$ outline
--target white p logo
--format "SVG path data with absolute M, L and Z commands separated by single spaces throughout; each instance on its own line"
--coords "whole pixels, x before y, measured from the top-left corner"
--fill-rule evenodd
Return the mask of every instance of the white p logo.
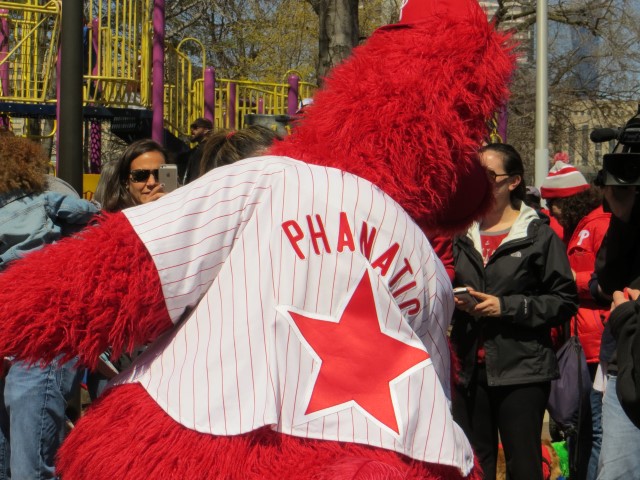
M 590 232 L 587 230 L 581 230 L 578 235 L 579 239 L 577 243 L 578 246 L 581 246 L 582 242 L 587 239 L 590 235 Z

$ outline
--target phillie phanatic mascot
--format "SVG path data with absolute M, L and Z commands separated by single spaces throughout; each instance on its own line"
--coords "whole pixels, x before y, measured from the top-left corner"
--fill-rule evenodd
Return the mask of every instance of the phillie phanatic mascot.
M 332 72 L 292 134 L 265 155 L 217 169 L 157 201 L 104 217 L 77 237 L 45 248 L 13 264 L 0 277 L 0 355 L 47 362 L 61 354 L 95 368 L 100 354 L 111 346 L 114 355 L 152 341 L 150 347 L 79 421 L 60 450 L 57 467 L 62 479 L 436 479 L 481 478 L 471 447 L 450 413 L 451 360 L 446 335 L 453 307 L 450 283 L 424 232 L 446 234 L 466 226 L 489 207 L 492 190 L 475 153 L 486 134 L 486 122 L 504 101 L 514 61 L 507 37 L 495 32 L 475 0 L 404 0 L 400 23 L 382 28 Z

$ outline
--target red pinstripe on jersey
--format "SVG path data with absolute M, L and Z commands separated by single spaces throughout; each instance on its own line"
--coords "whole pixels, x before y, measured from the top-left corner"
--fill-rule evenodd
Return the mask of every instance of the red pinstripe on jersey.
M 450 415 L 449 357 L 446 334 L 453 307 L 450 282 L 421 231 L 394 201 L 366 181 L 338 170 L 305 164 L 285 157 L 259 157 L 223 167 L 153 203 L 124 211 L 155 261 L 175 330 L 152 345 L 120 382 L 139 382 L 168 414 L 188 428 L 219 435 L 239 434 L 267 425 L 290 435 L 363 443 L 394 450 L 420 460 L 457 466 L 466 474 L 474 464 L 470 445 Z M 382 332 L 425 351 L 431 357 L 417 368 L 391 382 L 399 434 L 383 426 L 354 403 L 305 415 L 310 392 L 321 365 L 296 333 L 286 311 L 304 312 L 310 317 L 336 319 L 366 269 L 371 272 L 371 283 Z

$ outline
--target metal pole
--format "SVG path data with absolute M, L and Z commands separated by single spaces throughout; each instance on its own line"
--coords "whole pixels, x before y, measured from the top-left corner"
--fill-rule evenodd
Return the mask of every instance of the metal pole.
M 152 139 L 163 145 L 164 145 L 164 52 L 165 26 L 165 4 L 164 0 L 154 0 L 153 15 L 152 13 L 154 34 L 153 36 L 152 59 L 152 106 L 153 110 L 152 117 Z
M 537 54 L 536 65 L 537 69 L 536 84 L 536 106 L 535 129 L 535 185 L 539 187 L 544 180 L 548 172 L 549 167 L 548 134 L 548 57 L 547 53 L 548 37 L 548 28 L 547 30 L 548 17 L 547 8 L 548 4 L 548 0 L 538 0 L 537 5 L 537 16 L 536 20 L 537 30 L 537 40 L 536 44 Z
M 59 90 L 58 105 L 59 109 L 58 126 L 59 135 L 57 149 L 57 172 L 59 177 L 67 182 L 82 196 L 83 190 L 83 106 L 82 102 L 83 80 L 83 0 L 64 0 L 62 5 L 61 46 Z

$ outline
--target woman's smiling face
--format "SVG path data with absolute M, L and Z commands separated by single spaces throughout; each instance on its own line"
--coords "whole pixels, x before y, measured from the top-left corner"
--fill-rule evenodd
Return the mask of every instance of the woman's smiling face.
M 162 153 L 157 151 L 151 151 L 141 154 L 133 160 L 130 165 L 130 173 L 128 181 L 128 189 L 136 204 L 143 204 L 151 201 L 150 196 L 152 192 L 158 185 L 157 173 L 159 166 L 165 164 L 165 159 Z M 147 177 L 145 171 L 151 171 Z M 137 173 L 132 175 L 132 171 Z

